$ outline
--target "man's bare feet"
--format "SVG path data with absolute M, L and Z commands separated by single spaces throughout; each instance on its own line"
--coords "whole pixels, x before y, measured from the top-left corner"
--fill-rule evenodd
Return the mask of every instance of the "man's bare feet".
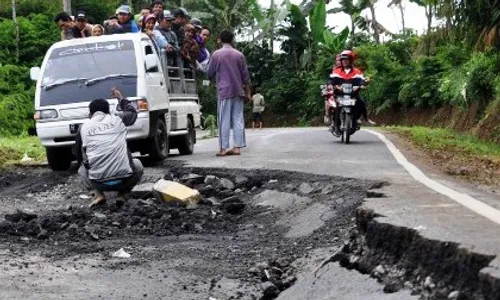
M 95 197 L 94 199 L 89 206 L 89 208 L 91 208 L 104 204 L 106 201 L 105 197 L 103 193 L 97 190 L 93 191 Z

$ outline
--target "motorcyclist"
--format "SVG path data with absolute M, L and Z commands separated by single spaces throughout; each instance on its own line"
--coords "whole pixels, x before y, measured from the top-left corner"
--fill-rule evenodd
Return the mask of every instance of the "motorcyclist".
M 330 129 L 332 130 L 334 126 L 333 127 L 333 122 L 330 122 L 331 120 L 329 105 L 329 99 L 333 96 L 333 86 L 329 84 L 323 87 L 321 96 L 324 97 L 324 122 L 325 124 L 329 124 L 331 128 Z M 332 69 L 332 74 L 336 68 L 340 66 L 340 54 L 337 54 L 336 57 L 335 63 Z
M 340 66 L 335 68 L 330 76 L 329 83 L 335 87 L 336 94 L 341 94 L 341 85 L 345 83 L 349 83 L 356 87 L 359 87 L 355 92 L 354 96 L 356 97 L 355 115 L 356 121 L 361 116 L 370 124 L 374 123 L 368 119 L 367 114 L 366 104 L 359 96 L 359 89 L 364 89 L 366 85 L 366 81 L 361 70 L 354 67 L 354 55 L 352 51 L 348 50 L 344 50 L 340 55 Z M 340 135 L 340 121 L 339 112 L 337 109 L 335 117 L 335 129 L 334 131 L 335 135 Z
M 322 89 L 321 96 L 324 97 L 325 103 L 325 113 L 324 120 L 325 124 L 326 124 L 330 125 L 330 129 L 332 132 L 334 125 L 333 127 L 333 122 L 331 121 L 330 110 L 329 108 L 330 104 L 329 105 L 330 100 L 334 100 L 335 95 L 334 94 L 334 88 L 332 84 L 327 84 L 326 86 L 322 86 Z

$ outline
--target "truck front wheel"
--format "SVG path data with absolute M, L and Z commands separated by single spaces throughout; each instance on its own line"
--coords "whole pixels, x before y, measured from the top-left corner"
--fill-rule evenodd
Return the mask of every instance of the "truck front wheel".
M 65 147 L 47 147 L 46 150 L 47 160 L 50 168 L 54 171 L 66 171 L 70 168 L 73 156 L 72 153 L 71 148 Z

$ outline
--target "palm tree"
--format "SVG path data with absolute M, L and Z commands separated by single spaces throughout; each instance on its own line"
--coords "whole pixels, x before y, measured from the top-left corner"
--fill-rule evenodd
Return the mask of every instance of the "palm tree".
M 406 29 L 405 24 L 405 15 L 403 3 L 404 0 L 390 0 L 392 1 L 388 4 L 388 8 L 389 7 L 397 6 L 400 12 L 402 25 L 402 31 L 404 35 Z
M 439 0 L 410 0 L 410 1 L 415 3 L 423 7 L 424 7 L 427 20 L 427 33 L 430 33 L 432 29 L 432 22 L 436 14 L 438 2 Z
M 11 2 L 12 13 L 12 17 L 15 29 L 15 34 L 16 54 L 16 62 L 19 62 L 20 51 L 19 48 L 20 37 L 19 34 L 19 24 L 17 20 L 16 7 L 16 2 L 17 1 L 13 0 Z
M 373 36 L 377 44 L 380 44 L 380 33 L 381 33 L 380 29 L 380 24 L 377 20 L 375 10 L 375 4 L 376 4 L 378 0 L 361 0 L 357 3 L 359 7 L 367 8 L 370 10 L 371 16 L 371 22 L 370 22 L 373 32 Z

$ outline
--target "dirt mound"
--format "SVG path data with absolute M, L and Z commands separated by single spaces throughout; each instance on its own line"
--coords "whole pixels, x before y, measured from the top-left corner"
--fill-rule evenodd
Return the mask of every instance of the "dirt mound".
M 95 211 L 85 208 L 72 208 L 50 212 L 44 215 L 32 215 L 28 218 L 25 214 L 19 212 L 5 216 L 6 221 L 0 223 L 0 236 L 25 236 L 39 239 L 70 240 L 76 241 L 84 238 L 97 240 L 112 236 L 117 237 L 125 235 L 155 235 L 159 236 L 195 233 L 207 233 L 214 234 L 221 231 L 228 232 L 234 231 L 228 224 L 228 218 L 235 218 L 221 208 L 211 207 L 205 205 L 192 209 L 176 208 L 168 207 L 161 203 L 141 200 L 132 200 L 120 208 L 113 204 L 102 207 Z
M 61 173 L 52 172 L 44 168 L 37 167 L 23 168 L 16 168 L 15 167 L 8 169 L 0 170 L 0 196 L 14 196 L 18 194 L 35 193 L 49 190 L 56 185 L 66 182 L 69 174 L 69 172 L 59 172 Z

